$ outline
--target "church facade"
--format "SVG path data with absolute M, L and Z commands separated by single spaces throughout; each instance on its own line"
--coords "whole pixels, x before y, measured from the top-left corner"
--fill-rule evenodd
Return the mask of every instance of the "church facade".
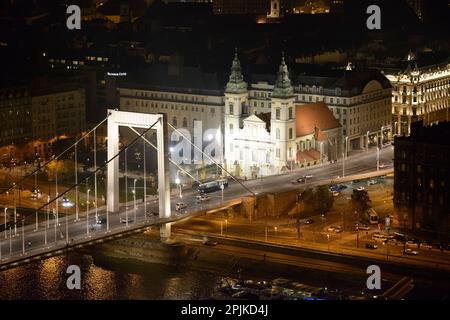
M 255 178 L 279 173 L 297 168 L 336 160 L 341 150 L 342 132 L 342 126 L 324 102 L 305 104 L 297 103 L 287 66 L 283 56 L 279 69 L 274 87 L 266 96 L 270 101 L 270 112 L 260 112 L 255 108 L 251 107 L 251 96 L 248 85 L 244 80 L 241 70 L 240 62 L 236 53 L 233 63 L 229 81 L 225 89 L 224 136 L 224 160 L 227 170 L 234 175 L 249 178 Z

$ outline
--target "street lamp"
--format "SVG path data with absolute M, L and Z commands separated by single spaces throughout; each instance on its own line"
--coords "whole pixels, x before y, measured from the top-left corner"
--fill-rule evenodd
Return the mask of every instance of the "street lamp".
M 370 131 L 367 131 L 366 136 L 366 150 L 368 153 L 369 149 L 369 135 Z
M 350 137 L 346 136 L 345 139 L 345 158 L 349 157 L 348 156 L 348 138 Z
M 380 149 L 381 148 L 377 147 L 377 173 L 379 170 L 379 157 Z
M 17 213 L 16 202 L 16 198 L 15 193 L 16 195 L 15 183 L 13 183 L 13 189 L 14 205 L 14 234 L 16 237 L 17 233 Z
M 177 188 L 179 188 L 179 197 L 182 198 L 182 195 L 181 182 L 178 176 L 175 180 L 176 185 L 177 183 Z
M 343 179 L 345 176 L 345 155 L 346 154 L 342 153 L 343 159 L 342 175 Z
M 328 252 L 330 249 L 329 244 L 330 236 L 330 235 L 331 234 L 327 233 L 327 237 L 328 247 Z
M 6 229 L 7 225 L 7 209 L 9 208 L 5 207 L 4 210 L 4 214 L 5 228 L 4 226 L 5 230 L 4 228 L 5 232 L 5 239 L 7 239 L 7 227 Z
M 86 212 L 86 224 L 87 236 L 89 236 L 89 197 L 90 189 L 87 189 L 87 195 Z
M 137 179 L 134 179 L 133 190 L 134 206 L 134 219 L 136 222 L 136 212 L 137 208 L 136 203 L 136 185 Z

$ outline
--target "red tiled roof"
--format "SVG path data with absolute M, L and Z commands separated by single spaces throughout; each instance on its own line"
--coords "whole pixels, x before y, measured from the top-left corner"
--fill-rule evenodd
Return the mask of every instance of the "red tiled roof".
M 302 162 L 307 162 L 317 160 L 321 159 L 320 158 L 320 152 L 314 149 L 309 149 L 311 150 L 299 151 L 297 153 L 297 161 L 301 163 Z
M 326 139 L 325 135 L 323 131 L 337 128 L 341 127 L 340 123 L 334 116 L 332 112 L 324 102 L 318 102 L 302 105 L 296 105 L 296 136 L 300 137 L 311 134 L 317 134 L 316 139 L 321 140 Z

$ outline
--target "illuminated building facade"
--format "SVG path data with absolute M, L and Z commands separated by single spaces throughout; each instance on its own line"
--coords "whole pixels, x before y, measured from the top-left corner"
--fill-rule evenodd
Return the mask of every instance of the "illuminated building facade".
M 406 70 L 398 72 L 386 72 L 386 76 L 390 81 L 393 87 L 392 108 L 394 130 L 397 135 L 410 135 L 411 124 L 422 119 L 426 125 L 427 124 L 441 120 L 449 120 L 450 96 L 450 63 L 446 62 L 437 65 L 418 67 L 417 64 L 409 64 Z

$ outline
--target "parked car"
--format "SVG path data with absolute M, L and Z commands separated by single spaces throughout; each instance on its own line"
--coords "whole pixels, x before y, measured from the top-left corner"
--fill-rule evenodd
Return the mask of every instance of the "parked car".
M 377 184 L 377 181 L 373 179 L 369 180 L 367 184 L 370 186 L 371 185 Z
M 329 227 L 328 227 L 327 231 L 331 232 L 335 230 L 336 227 L 335 226 L 331 226 Z
M 366 231 L 370 230 L 370 227 L 364 224 L 356 223 L 355 226 L 355 230 L 362 230 Z
M 381 169 L 387 168 L 387 164 L 381 163 L 379 166 L 380 170 Z
M 433 248 L 432 244 L 431 244 L 427 242 L 424 242 L 420 243 L 420 248 L 431 249 Z
M 408 255 L 418 255 L 418 251 L 410 249 L 405 249 L 404 253 Z
M 412 241 L 407 241 L 406 244 L 406 246 L 414 248 L 418 248 L 419 247 L 419 243 Z
M 339 233 L 343 231 L 343 227 L 342 226 L 338 226 L 334 228 L 334 232 L 337 233 Z
M 188 207 L 187 206 L 186 204 L 181 202 L 182 203 L 176 203 L 176 206 L 175 207 L 177 211 L 179 211 Z
M 205 194 L 200 194 L 202 195 L 197 195 L 196 197 L 196 201 L 199 202 L 207 201 L 211 199 L 210 196 L 209 196 Z
M 366 243 L 365 247 L 369 249 L 377 249 L 378 247 L 378 245 L 374 243 Z
M 358 191 L 362 191 L 366 189 L 362 186 L 358 186 L 360 187 L 357 187 L 356 191 L 357 190 Z
M 301 177 L 297 179 L 296 182 L 299 183 L 304 183 L 306 181 L 305 177 Z
M 96 222 L 96 224 L 106 224 L 107 223 L 107 219 L 105 218 L 99 218 Z
M 315 221 L 312 219 L 307 219 L 307 221 L 306 219 L 304 223 L 307 224 L 311 224 Z

